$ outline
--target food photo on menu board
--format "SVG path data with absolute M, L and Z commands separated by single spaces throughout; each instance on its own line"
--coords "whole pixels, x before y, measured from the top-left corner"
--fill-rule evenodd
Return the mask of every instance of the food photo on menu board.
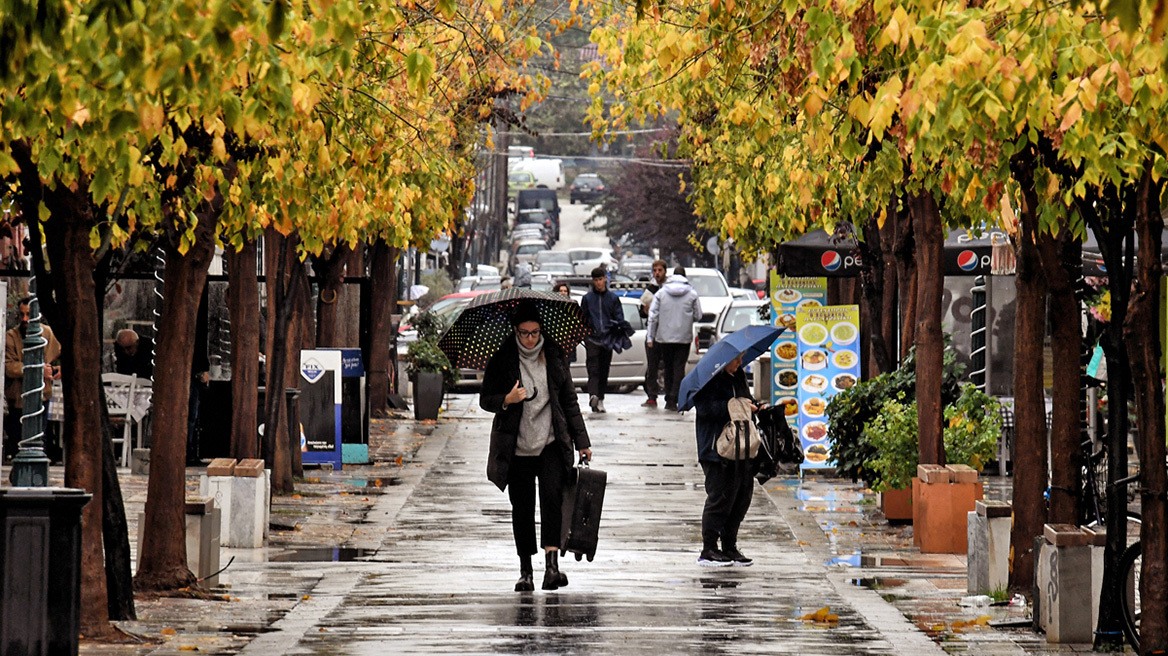
M 772 389 L 771 405 L 783 408 L 786 419 L 793 430 L 799 431 L 799 401 L 798 397 L 799 375 L 798 367 L 799 351 L 796 330 L 796 313 L 801 304 L 823 305 L 826 297 L 826 278 L 781 276 L 772 270 L 770 282 L 772 313 L 772 324 L 785 330 L 773 344 L 771 353 Z
M 818 302 L 799 306 L 796 312 L 796 336 L 797 356 L 794 383 L 797 396 L 798 429 L 805 456 L 804 468 L 825 468 L 831 452 L 831 440 L 825 414 L 827 405 L 834 394 L 854 386 L 859 379 L 860 371 L 859 340 L 859 309 L 858 305 L 836 306 L 824 306 Z

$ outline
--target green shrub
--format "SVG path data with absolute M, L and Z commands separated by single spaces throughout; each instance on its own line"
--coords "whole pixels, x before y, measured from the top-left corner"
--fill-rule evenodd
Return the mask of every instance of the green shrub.
M 412 379 L 420 372 L 442 373 L 445 385 L 450 388 L 458 381 L 457 373 L 446 356 L 438 347 L 439 338 L 446 327 L 443 321 L 431 312 L 424 311 L 414 317 L 411 324 L 417 331 L 418 339 L 407 346 L 407 373 Z
M 839 474 L 855 481 L 863 480 L 869 487 L 876 480 L 868 465 L 878 454 L 862 435 L 865 427 L 875 420 L 886 402 L 900 398 L 912 398 L 916 396 L 915 353 L 914 347 L 898 369 L 858 383 L 834 396 L 827 406 L 826 415 L 832 438 L 832 448 L 829 462 Z M 964 368 L 956 359 L 956 354 L 949 346 L 950 339 L 947 335 L 943 366 L 943 379 L 941 393 L 942 404 L 947 405 L 955 401 L 960 393 L 958 380 Z
M 864 466 L 871 473 L 870 486 L 878 492 L 907 488 L 916 474 L 918 462 L 918 423 L 916 401 L 906 403 L 904 394 L 883 403 L 878 414 L 863 430 L 862 437 L 875 454 Z M 945 407 L 943 437 L 946 463 L 968 465 L 980 471 L 993 455 L 1001 432 L 999 404 L 972 385 L 965 385 L 955 402 Z

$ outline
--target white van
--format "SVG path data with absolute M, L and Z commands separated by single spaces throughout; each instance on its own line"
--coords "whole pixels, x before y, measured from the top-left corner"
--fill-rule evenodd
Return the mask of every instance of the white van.
M 559 191 L 564 185 L 563 160 L 556 158 L 509 158 L 508 172 L 528 171 L 534 174 L 537 188 L 547 188 Z

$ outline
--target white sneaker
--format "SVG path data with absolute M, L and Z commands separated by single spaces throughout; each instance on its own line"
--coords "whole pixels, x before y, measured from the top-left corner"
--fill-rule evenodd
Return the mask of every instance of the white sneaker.
M 597 401 L 596 408 L 597 406 L 597 411 L 601 413 L 606 413 L 606 410 L 604 406 L 603 401 L 602 399 L 598 399 Z
M 594 412 L 599 412 L 598 408 L 599 400 L 598 396 L 592 395 L 589 402 L 591 410 Z

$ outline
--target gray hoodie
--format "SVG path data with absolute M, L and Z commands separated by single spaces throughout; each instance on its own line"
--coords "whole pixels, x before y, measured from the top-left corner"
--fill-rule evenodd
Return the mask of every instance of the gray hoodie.
M 671 275 L 661 289 L 656 293 L 650 306 L 647 336 L 647 342 L 676 344 L 689 343 L 693 338 L 692 327 L 694 322 L 701 319 L 702 312 L 698 294 L 685 277 L 680 275 Z

